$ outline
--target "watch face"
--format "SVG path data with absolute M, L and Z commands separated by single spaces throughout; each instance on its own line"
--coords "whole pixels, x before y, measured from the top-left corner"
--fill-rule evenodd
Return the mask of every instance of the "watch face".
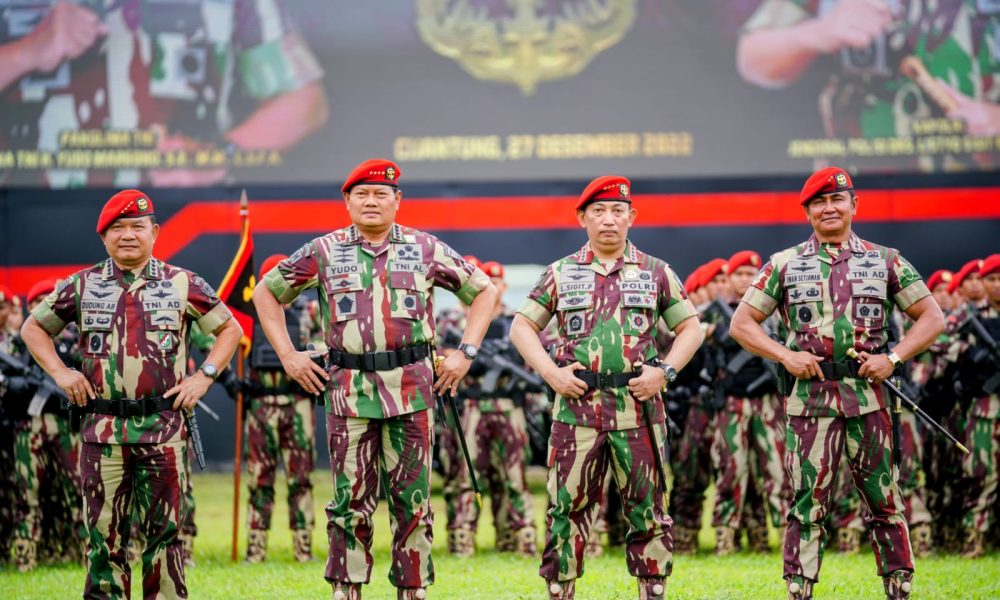
M 207 365 L 203 365 L 202 370 L 204 373 L 210 377 L 214 377 L 217 373 L 217 370 L 215 366 L 210 364 L 205 364 Z
M 674 368 L 669 366 L 665 366 L 664 370 L 667 382 L 672 384 L 676 380 L 677 376 L 677 372 Z

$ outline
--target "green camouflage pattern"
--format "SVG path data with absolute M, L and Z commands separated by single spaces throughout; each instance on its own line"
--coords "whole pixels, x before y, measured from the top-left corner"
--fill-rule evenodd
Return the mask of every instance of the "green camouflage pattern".
M 84 516 L 88 529 L 87 574 L 84 597 L 128 598 L 131 590 L 131 571 L 127 559 L 127 547 L 135 511 L 144 540 L 141 554 L 142 586 L 144 598 L 187 598 L 184 572 L 183 547 L 178 535 L 185 502 L 181 492 L 186 486 L 187 440 L 174 439 L 156 444 L 103 444 L 86 442 L 82 445 L 80 467 L 85 499 Z
M 469 304 L 490 282 L 486 275 L 432 235 L 394 224 L 386 243 L 374 249 L 353 225 L 312 240 L 264 275 L 265 284 L 281 303 L 288 304 L 306 289 L 318 287 L 320 308 L 326 343 L 329 348 L 355 354 L 398 349 L 434 341 L 434 299 L 431 288 L 438 287 L 453 292 L 463 304 Z M 430 389 L 434 378 L 430 357 L 425 360 L 390 371 L 366 372 L 337 367 L 331 368 L 326 397 L 327 410 L 330 414 L 375 419 L 389 418 L 434 407 Z
M 603 483 L 609 468 L 621 491 L 622 509 L 629 527 L 626 537 L 625 557 L 629 573 L 636 577 L 667 576 L 672 572 L 672 522 L 666 511 L 665 498 L 658 481 L 654 456 L 654 446 L 661 453 L 666 442 L 666 431 L 662 422 L 654 426 L 656 439 L 652 442 L 646 427 L 623 430 L 603 430 L 555 421 L 551 432 L 547 486 L 549 501 L 546 530 L 547 534 L 539 573 L 546 581 L 567 581 L 582 577 L 584 570 L 584 552 L 602 495 Z
M 892 463 L 891 423 L 888 410 L 881 410 L 854 417 L 814 417 L 788 415 L 786 469 L 790 476 L 793 494 L 789 510 L 784 550 L 784 576 L 818 581 L 826 534 L 824 528 L 829 513 L 841 461 L 845 459 L 849 462 L 853 482 L 870 512 L 869 529 L 878 573 L 883 576 L 900 569 L 912 571 L 914 567 L 907 526 L 903 514 L 903 501 L 895 481 L 897 473 Z
M 94 388 L 99 399 L 120 401 L 161 396 L 187 375 L 188 346 L 186 342 L 191 323 L 195 321 L 203 332 L 214 332 L 233 316 L 208 284 L 196 274 L 152 258 L 139 276 L 124 272 L 109 258 L 62 281 L 50 295 L 32 311 L 32 315 L 47 332 L 54 336 L 69 323 L 77 323 L 81 333 L 81 371 Z M 109 415 L 85 414 L 81 429 L 82 441 L 86 443 L 135 444 L 156 444 L 186 437 L 186 426 L 181 412 L 171 410 L 143 417 L 121 418 Z
M 94 131 L 107 130 L 132 131 L 161 126 L 170 134 L 179 135 L 223 146 L 223 134 L 233 126 L 234 111 L 230 105 L 236 90 L 260 102 L 300 88 L 323 77 L 322 69 L 279 0 L 196 0 L 159 6 L 155 2 L 127 3 L 86 2 L 102 21 L 107 31 L 76 59 L 63 63 L 51 76 L 39 77 L 35 73 L 8 87 L 0 97 L 0 111 L 14 116 L 16 125 L 0 135 L 0 149 L 58 151 L 60 134 L 67 130 Z M 50 187 L 76 187 L 100 185 L 123 187 L 138 185 L 144 178 L 138 169 L 120 169 L 116 171 L 53 169 L 43 174 Z M 22 17 L 38 23 L 51 3 L 39 2 L 24 6 Z M 0 30 L 0 46 L 14 40 L 6 27 Z M 168 11 L 151 17 L 142 15 L 146 11 Z
M 526 537 L 532 542 L 531 547 L 518 550 L 533 555 L 534 535 L 533 499 L 526 481 L 526 450 L 528 446 L 527 427 L 523 408 L 518 407 L 506 412 L 482 411 L 478 400 L 466 400 L 462 417 L 462 428 L 468 444 L 470 456 L 480 485 L 490 498 L 497 543 L 502 546 L 505 541 Z M 457 494 L 454 523 L 449 522 L 449 529 L 465 529 L 473 532 L 477 531 L 480 509 L 477 504 L 468 469 L 463 460 L 459 463 L 456 481 Z M 531 534 L 522 534 L 522 530 L 531 530 Z
M 79 435 L 70 429 L 68 420 L 60 414 L 44 413 L 17 423 L 15 437 L 15 520 L 14 539 L 16 545 L 31 547 L 31 555 L 47 562 L 78 558 L 82 558 L 81 548 L 87 538 L 82 516 L 81 482 L 78 469 L 79 457 Z M 41 548 L 35 545 L 40 540 Z
M 814 234 L 804 243 L 774 254 L 757 276 L 742 301 L 767 315 L 777 312 L 789 330 L 784 344 L 793 351 L 805 351 L 829 361 L 850 361 L 846 350 L 875 353 L 883 352 L 888 340 L 890 316 L 894 307 L 904 310 L 930 293 L 917 272 L 896 250 L 864 241 L 852 233 L 850 240 L 838 245 L 820 244 Z M 883 409 L 887 406 L 886 393 L 882 386 L 873 387 L 864 378 L 846 378 L 841 380 L 798 380 L 785 404 L 786 415 L 827 417 L 844 416 L 852 417 Z
M 621 373 L 635 371 L 635 365 L 657 357 L 654 341 L 658 322 L 662 319 L 671 330 L 682 321 L 697 314 L 679 279 L 666 262 L 641 252 L 628 240 L 623 255 L 609 269 L 595 257 L 588 241 L 577 253 L 560 259 L 547 267 L 518 311 L 543 330 L 554 316 L 557 320 L 560 343 L 556 348 L 555 361 L 562 366 L 578 361 L 587 369 L 602 373 Z M 603 431 L 635 429 L 643 424 L 641 403 L 629 395 L 627 388 L 589 390 L 580 399 L 569 399 L 557 394 L 553 411 L 553 420 L 572 425 L 595 428 Z M 655 402 L 654 423 L 662 423 L 665 417 L 662 403 Z
M 685 529 L 696 532 L 701 529 L 702 516 L 706 492 L 713 478 L 711 454 L 715 423 L 710 410 L 704 405 L 705 399 L 695 395 L 690 401 L 684 427 L 680 436 L 671 437 L 671 470 L 673 474 L 673 482 L 670 491 L 670 512 L 677 530 Z M 687 540 L 677 539 L 678 546 L 687 546 Z M 678 552 L 694 551 L 693 547 L 679 548 Z
M 369 583 L 374 560 L 371 550 L 373 538 L 373 516 L 381 491 L 388 503 L 392 539 L 389 581 L 397 588 L 426 587 L 434 582 L 434 569 L 431 555 L 433 515 L 429 491 L 431 471 L 432 411 L 422 410 L 384 419 L 369 419 L 327 414 L 327 427 L 335 496 L 327 505 L 329 551 L 324 578 L 331 582 Z
M 289 527 L 293 530 L 312 530 L 314 525 L 312 486 L 310 476 L 315 464 L 315 419 L 312 400 L 309 396 L 290 396 L 286 398 L 268 397 L 252 399 L 247 422 L 249 493 L 247 522 L 250 529 L 270 530 L 275 495 L 274 487 L 279 462 L 284 464 L 288 482 Z
M 736 530 L 749 524 L 744 522 L 745 504 L 749 498 L 748 483 L 752 478 L 759 499 L 764 501 L 771 524 L 776 528 L 784 526 L 787 503 L 785 499 L 784 442 L 785 423 L 781 407 L 781 399 L 773 395 L 754 398 L 726 397 L 726 407 L 715 416 L 715 436 L 712 448 L 712 456 L 716 474 L 716 492 L 715 509 L 712 523 L 714 527 L 728 527 Z

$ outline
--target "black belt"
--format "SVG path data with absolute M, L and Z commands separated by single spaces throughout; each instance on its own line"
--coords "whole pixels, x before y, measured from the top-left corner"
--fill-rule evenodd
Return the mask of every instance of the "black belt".
M 406 347 L 396 350 L 358 354 L 352 354 L 335 350 L 329 352 L 330 361 L 332 365 L 344 368 L 369 372 L 391 370 L 421 361 L 430 356 L 431 352 L 431 346 L 428 342 L 420 345 Z
M 850 378 L 857 378 L 860 365 L 857 361 L 834 362 L 824 361 L 818 364 L 826 380 L 838 380 Z
M 275 387 L 251 386 L 249 390 L 249 396 L 252 398 L 258 398 L 268 396 L 291 395 L 310 395 L 298 384 L 293 382 L 287 384 Z
M 86 406 L 74 408 L 80 412 L 114 416 L 121 418 L 134 417 L 142 417 L 173 409 L 176 398 L 165 398 L 160 396 L 135 400 L 89 400 Z
M 574 372 L 574 376 L 587 384 L 588 388 L 595 389 L 604 389 L 625 387 L 633 379 L 639 377 L 640 373 L 636 372 L 620 373 L 599 373 L 587 370 L 579 370 Z

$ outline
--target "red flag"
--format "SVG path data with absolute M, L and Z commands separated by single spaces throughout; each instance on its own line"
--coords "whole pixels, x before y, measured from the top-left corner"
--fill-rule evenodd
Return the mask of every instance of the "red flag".
M 244 334 L 242 342 L 247 348 L 252 341 L 254 324 L 256 319 L 252 296 L 256 281 L 253 256 L 253 239 L 250 224 L 247 194 L 244 188 L 240 201 L 241 235 L 238 249 L 227 272 L 218 288 L 218 296 L 229 308 L 243 329 Z

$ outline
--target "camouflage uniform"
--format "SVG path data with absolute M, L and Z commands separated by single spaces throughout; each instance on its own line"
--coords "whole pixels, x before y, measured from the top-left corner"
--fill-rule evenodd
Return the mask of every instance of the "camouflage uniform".
M 63 63 L 51 74 L 34 73 L 0 91 L 0 114 L 4 114 L 4 132 L 0 136 L 0 149 L 59 151 L 59 134 L 65 130 L 142 130 L 161 125 L 172 135 L 181 134 L 196 140 L 216 144 L 225 159 L 223 134 L 235 125 L 231 97 L 237 89 L 258 103 L 298 89 L 323 77 L 322 69 L 278 0 L 195 0 L 191 2 L 142 2 L 86 3 L 101 19 L 108 31 L 77 59 Z M 140 169 L 91 170 L 53 169 L 32 174 L 28 171 L 11 173 L 22 183 L 37 183 L 42 174 L 50 187 L 75 187 L 101 185 L 136 186 L 142 176 Z M 21 22 L 34 23 L 41 19 L 50 2 L 37 2 L 22 8 Z M 31 31 L 0 27 L 0 45 L 8 43 Z M 136 150 L 147 149 L 137 142 Z
M 459 392 L 464 401 L 462 430 L 469 447 L 470 456 L 477 474 L 490 496 L 498 549 L 505 551 L 515 551 L 530 556 L 538 554 L 533 513 L 533 498 L 527 487 L 525 467 L 527 463 L 528 437 L 523 398 L 519 400 L 511 397 L 482 397 L 481 392 L 484 376 L 468 377 Z M 456 538 L 468 535 L 473 543 L 478 522 L 479 512 L 467 467 L 462 459 L 458 467 L 455 527 L 449 533 L 455 532 Z M 501 323 L 507 332 L 515 312 L 505 305 L 502 315 L 493 321 Z M 497 384 L 497 390 L 505 389 L 508 382 L 502 378 Z M 465 330 L 463 321 L 459 330 Z
M 333 366 L 326 391 L 327 425 L 335 496 L 326 507 L 330 548 L 325 577 L 335 585 L 368 583 L 372 567 L 372 517 L 381 488 L 388 502 L 393 535 L 390 581 L 398 588 L 422 588 L 434 582 L 434 572 L 430 554 L 433 516 L 429 491 L 431 461 L 433 370 L 430 357 L 388 370 L 366 370 Z M 318 287 L 321 314 L 332 364 L 341 353 L 355 355 L 420 347 L 434 340 L 433 286 L 448 289 L 467 305 L 490 283 L 486 275 L 433 236 L 394 223 L 386 241 L 374 248 L 353 225 L 309 242 L 265 275 L 264 282 L 280 303 L 289 303 L 306 288 Z
M 312 398 L 281 370 L 255 365 L 251 357 L 249 417 L 247 421 L 249 490 L 248 507 L 248 539 L 247 562 L 258 562 L 264 559 L 274 503 L 274 485 L 279 461 L 283 461 L 288 479 L 289 526 L 292 532 L 294 554 L 297 561 L 311 560 L 311 546 L 314 523 L 312 485 L 310 477 L 315 461 L 315 421 Z M 291 330 L 298 333 L 296 348 L 304 348 L 317 336 L 322 334 L 317 310 L 310 310 L 308 306 L 297 306 L 286 311 L 286 323 L 295 318 L 299 323 Z M 254 335 L 255 345 L 264 343 L 264 333 L 258 330 Z
M 843 244 L 821 244 L 814 234 L 804 243 L 771 256 L 742 300 L 768 316 L 777 310 L 790 331 L 786 344 L 793 351 L 806 351 L 824 359 L 823 365 L 841 370 L 825 380 L 797 380 L 784 405 L 788 420 L 786 469 L 792 481 L 793 494 L 785 540 L 784 571 L 791 592 L 793 586 L 809 588 L 818 579 L 825 535 L 823 527 L 829 511 L 835 476 L 845 454 L 855 483 L 871 513 L 869 525 L 878 569 L 888 587 L 900 572 L 913 572 L 912 553 L 892 456 L 892 439 L 886 389 L 856 377 L 857 363 L 846 356 L 847 349 L 881 353 L 887 341 L 888 317 L 894 305 L 904 310 L 930 293 L 915 270 L 895 250 L 866 242 L 853 235 Z
M 888 4 L 897 6 L 899 18 L 867 48 L 845 48 L 830 60 L 838 65 L 820 93 L 818 107 L 827 136 L 834 138 L 886 138 L 919 136 L 914 124 L 922 120 L 945 118 L 943 109 L 914 81 L 902 73 L 899 64 L 904 57 L 914 56 L 922 62 L 932 78 L 944 81 L 966 96 L 992 103 L 1000 103 L 1000 54 L 995 50 L 1000 31 L 1000 11 L 993 2 L 977 0 L 952 0 L 934 3 L 918 0 L 887 0 Z M 744 26 L 745 31 L 785 28 L 825 13 L 835 5 L 838 0 L 765 0 Z M 930 171 L 946 167 L 955 170 L 957 161 L 973 164 L 968 159 L 957 156 L 921 156 L 916 159 L 909 157 L 865 156 L 864 166 L 869 169 L 906 168 Z M 978 161 L 991 159 L 978 155 Z
M 94 388 L 99 400 L 124 409 L 128 400 L 158 398 L 185 377 L 187 364 L 187 335 L 193 321 L 205 332 L 215 331 L 232 316 L 209 285 L 197 275 L 152 258 L 139 275 L 123 271 L 109 258 L 64 280 L 32 313 L 41 327 L 54 336 L 70 322 L 77 322 L 81 332 L 82 372 Z M 81 431 L 80 475 L 82 479 L 88 535 L 86 597 L 129 596 L 132 579 L 126 553 L 133 506 L 138 512 L 146 542 L 142 555 L 143 590 L 145 596 L 187 597 L 182 550 L 177 534 L 185 503 L 182 493 L 186 480 L 187 430 L 181 411 L 165 410 L 145 416 L 120 417 L 90 412 L 83 416 Z
M 86 534 L 82 519 L 79 470 L 79 433 L 71 430 L 67 412 L 62 408 L 59 397 L 48 397 L 37 415 L 29 414 L 29 404 L 38 391 L 30 388 L 25 397 L 19 399 L 10 394 L 3 399 L 9 409 L 22 412 L 15 425 L 15 513 L 16 523 L 13 545 L 14 560 L 21 571 L 33 569 L 37 561 L 50 562 L 82 560 Z M 75 326 L 70 325 L 54 340 L 59 355 L 70 367 L 79 362 L 78 336 Z M 34 364 L 33 359 L 21 343 L 14 343 L 22 350 L 19 357 L 25 364 Z
M 980 376 L 966 381 L 972 402 L 968 412 L 968 422 L 966 432 L 966 444 L 971 452 L 962 458 L 965 479 L 963 528 L 965 532 L 965 540 L 963 544 L 963 556 L 978 557 L 984 554 L 984 538 L 988 533 L 995 517 L 994 509 L 998 501 L 998 479 L 1000 475 L 1000 393 L 987 393 L 983 387 L 983 382 L 997 374 L 997 365 L 981 355 L 984 360 L 975 366 Z M 975 310 L 980 321 L 990 332 L 992 336 L 1000 337 L 1000 312 L 993 306 L 968 307 L 968 310 Z M 966 339 L 971 350 L 977 350 L 986 343 L 971 335 Z M 964 354 L 963 360 L 976 362 L 970 350 Z
M 14 458 L 15 441 L 14 430 L 14 419 L 7 402 L 7 391 L 5 382 L 0 381 L 0 566 L 11 559 L 11 545 L 14 531 L 15 515 L 15 506 L 17 499 L 15 492 L 15 474 L 16 470 Z M 10 354 L 14 353 L 12 344 L 14 336 L 0 327 L 0 351 Z
M 674 479 L 669 504 L 674 522 L 674 533 L 677 552 L 686 554 L 697 552 L 697 536 L 701 526 L 705 495 L 713 476 L 711 450 L 714 437 L 714 420 L 708 402 L 708 394 L 696 394 L 690 398 L 688 410 L 682 432 L 676 442 L 671 444 L 671 467 Z
M 539 572 L 546 581 L 569 582 L 567 588 L 583 573 L 584 550 L 601 494 L 606 471 L 611 467 L 621 493 L 623 511 L 631 526 L 626 538 L 626 558 L 629 572 L 642 580 L 669 576 L 672 566 L 670 522 L 655 466 L 654 448 L 662 453 L 666 440 L 664 405 L 659 399 L 652 401 L 655 441 L 642 419 L 643 405 L 631 396 L 626 386 L 590 389 L 578 400 L 556 395 L 550 441 L 548 489 L 549 501 L 545 547 Z M 558 321 L 561 344 L 556 348 L 555 363 L 565 365 L 577 361 L 597 374 L 634 372 L 636 365 L 658 357 L 654 341 L 658 320 L 663 319 L 670 330 L 696 313 L 674 272 L 662 261 L 641 252 L 629 241 L 622 256 L 610 268 L 596 259 L 588 243 L 576 253 L 549 265 L 518 312 L 535 323 L 541 331 L 555 315 Z

